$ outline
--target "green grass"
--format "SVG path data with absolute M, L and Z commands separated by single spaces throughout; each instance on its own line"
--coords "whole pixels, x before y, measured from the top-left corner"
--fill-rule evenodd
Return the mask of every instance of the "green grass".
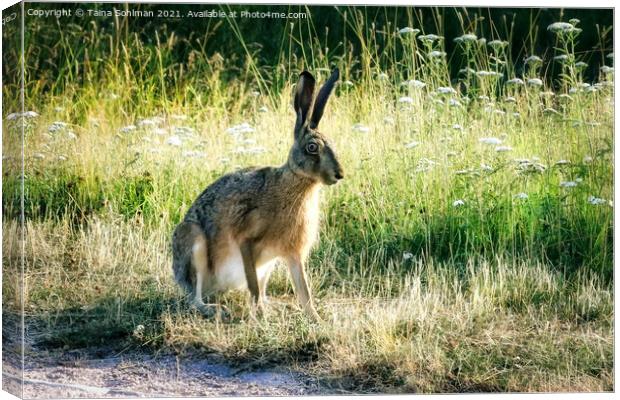
M 541 67 L 529 66 L 519 78 L 542 77 L 545 87 L 507 85 L 517 69 L 505 50 L 471 41 L 458 48 L 465 67 L 498 73 L 503 76 L 463 76 L 455 94 L 438 94 L 438 87 L 450 87 L 446 59 L 429 55 L 444 48 L 442 41 L 425 44 L 412 36 L 392 35 L 383 54 L 361 21 L 350 16 L 365 50 L 356 55 L 309 55 L 315 64 L 340 66 L 344 77 L 327 109 L 320 127 L 333 141 L 347 178 L 323 191 L 321 235 L 308 267 L 317 307 L 326 324 L 312 325 L 298 309 L 285 269 L 280 267 L 270 283 L 269 294 L 273 300 L 263 321 L 250 319 L 247 295 L 233 292 L 219 297 L 233 312 L 231 324 L 205 320 L 189 309 L 172 279 L 169 243 L 172 230 L 197 195 L 218 176 L 244 166 L 283 164 L 292 140 L 291 88 L 306 59 L 282 65 L 290 74 L 271 81 L 264 78 L 274 67 L 252 54 L 245 73 L 227 80 L 228 62 L 195 49 L 181 77 L 171 54 L 174 37 L 147 45 L 136 36 L 126 36 L 126 47 L 105 49 L 115 36 L 95 35 L 83 48 L 115 55 L 100 60 L 83 82 L 69 76 L 50 92 L 39 92 L 35 76 L 26 95 L 28 108 L 41 115 L 26 121 L 24 198 L 26 230 L 19 228 L 18 124 L 5 120 L 3 194 L 4 312 L 17 312 L 22 294 L 34 342 L 53 347 L 94 345 L 120 340 L 137 346 L 192 351 L 219 352 L 231 361 L 258 367 L 278 364 L 305 368 L 328 385 L 366 391 L 412 392 L 493 391 L 613 391 L 613 225 L 613 91 L 613 73 L 602 73 L 596 91 L 578 86 L 584 81 L 577 69 L 576 36 L 558 35 L 557 53 L 571 55 L 556 83 L 544 78 Z M 21 231 L 26 235 L 24 288 L 18 291 Z M 226 129 L 245 121 L 256 130 L 235 139 Z M 412 78 L 426 82 L 424 89 L 400 84 Z M 498 138 L 502 143 L 486 144 L 483 138 Z M 329 71 L 313 70 L 321 81 Z M 173 136 L 182 141 L 180 146 L 168 144 Z M 241 152 L 260 146 L 265 152 Z M 6 86 L 4 98 L 10 98 L 12 87 Z M 122 129 L 131 124 L 138 127 L 125 133 Z M 147 117 L 155 126 L 140 124 Z

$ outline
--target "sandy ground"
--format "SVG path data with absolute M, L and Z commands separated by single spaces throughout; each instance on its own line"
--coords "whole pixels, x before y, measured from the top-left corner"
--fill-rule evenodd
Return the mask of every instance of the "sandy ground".
M 30 351 L 25 360 L 23 394 L 24 398 L 95 398 L 109 397 L 232 396 L 274 396 L 320 394 L 321 390 L 315 380 L 286 370 L 243 371 L 231 367 L 211 357 L 179 356 L 172 354 L 155 354 L 133 350 L 129 352 L 119 352 L 102 347 L 67 351 Z M 11 351 L 3 340 L 3 389 L 20 396 L 20 355 Z

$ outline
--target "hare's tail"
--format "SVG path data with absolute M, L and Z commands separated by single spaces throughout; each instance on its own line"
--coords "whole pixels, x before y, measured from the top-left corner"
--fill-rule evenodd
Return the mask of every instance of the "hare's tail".
M 192 265 L 192 256 L 193 246 L 197 237 L 203 234 L 198 225 L 188 222 L 182 222 L 176 228 L 173 234 L 172 242 L 173 258 L 173 271 L 175 280 L 187 293 L 192 294 L 194 291 L 195 282 L 196 278 L 194 269 Z

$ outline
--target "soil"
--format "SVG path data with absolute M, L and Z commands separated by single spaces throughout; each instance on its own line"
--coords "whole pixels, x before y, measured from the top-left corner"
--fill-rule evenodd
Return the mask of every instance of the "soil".
M 282 396 L 320 394 L 321 390 L 312 379 L 290 371 L 282 370 L 241 371 L 210 357 L 186 356 L 181 357 L 173 354 L 152 354 L 136 351 L 120 354 L 113 354 L 104 349 L 84 349 L 67 352 L 43 352 L 30 354 L 25 359 L 23 398 L 153 397 L 234 396 Z M 18 354 L 3 352 L 3 389 L 19 396 L 20 359 Z
M 193 354 L 183 355 L 130 348 L 103 347 L 65 350 L 61 349 L 42 349 L 26 344 L 23 373 L 23 394 L 21 384 L 21 353 L 19 343 L 12 341 L 13 335 L 7 335 L 5 329 L 3 333 L 2 376 L 2 389 L 21 397 L 33 399 L 46 398 L 166 397 L 243 396 L 288 396 L 325 394 L 317 380 L 286 368 L 251 370 L 231 366 L 215 356 Z

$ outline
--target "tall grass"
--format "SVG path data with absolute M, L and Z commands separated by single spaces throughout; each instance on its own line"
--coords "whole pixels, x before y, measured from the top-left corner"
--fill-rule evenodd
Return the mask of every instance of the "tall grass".
M 117 23 L 112 31 L 94 24 L 88 34 L 78 26 L 67 26 L 53 51 L 59 55 L 57 72 L 34 66 L 28 75 L 25 109 L 37 111 L 39 117 L 4 120 L 3 143 L 15 144 L 22 121 L 26 129 L 25 213 L 27 218 L 25 297 L 27 314 L 37 340 L 49 346 L 93 344 L 121 336 L 139 344 L 178 349 L 200 348 L 256 365 L 275 363 L 307 363 L 327 383 L 366 390 L 473 391 L 611 390 L 612 363 L 613 69 L 611 56 L 596 82 L 584 82 L 577 21 L 549 32 L 557 38 L 557 48 L 525 62 L 512 60 L 510 26 L 506 38 L 477 19 L 461 18 L 462 33 L 453 54 L 446 54 L 445 22 L 437 12 L 437 32 L 415 32 L 388 24 L 378 30 L 359 8 L 340 9 L 342 19 L 356 34 L 336 49 L 327 49 L 317 40 L 313 20 L 290 25 L 275 66 L 262 59 L 259 45 L 245 42 L 233 20 L 225 21 L 246 50 L 241 63 L 223 53 L 208 53 L 204 48 L 210 32 L 190 40 L 163 29 L 151 43 Z M 324 190 L 321 237 L 309 264 L 320 313 L 330 324 L 311 326 L 295 308 L 285 271 L 280 270 L 269 287 L 276 299 L 264 321 L 248 321 L 245 299 L 234 293 L 221 298 L 236 315 L 233 324 L 206 321 L 188 311 L 172 281 L 168 243 L 171 231 L 198 194 L 218 176 L 245 166 L 284 163 L 292 138 L 291 92 L 298 72 L 307 67 L 322 81 L 334 65 L 340 67 L 343 78 L 320 127 L 333 141 L 347 174 L 342 184 Z M 18 157 L 5 153 L 3 181 L 5 308 L 17 310 L 15 278 L 19 270 L 19 245 L 12 237 L 20 204 Z M 29 31 L 26 54 L 37 52 L 36 29 Z M 562 71 L 556 80 L 544 75 L 551 63 L 559 63 Z M 172 56 L 181 42 L 191 48 L 184 60 Z M 2 88 L 9 108 L 14 106 L 13 86 Z M 462 71 L 454 75 L 447 60 L 459 57 Z M 415 28 L 420 16 L 411 11 L 409 27 Z M 291 48 L 304 48 L 303 58 L 296 58 Z

